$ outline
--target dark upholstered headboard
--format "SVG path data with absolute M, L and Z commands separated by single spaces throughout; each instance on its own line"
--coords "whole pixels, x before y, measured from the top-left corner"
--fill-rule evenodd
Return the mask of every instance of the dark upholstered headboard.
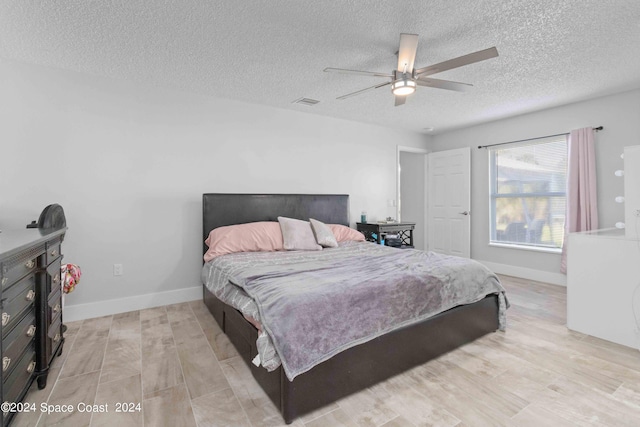
M 244 194 L 210 193 L 203 195 L 203 240 L 205 240 L 212 229 L 223 226 L 261 221 L 277 221 L 278 216 L 307 220 L 313 218 L 325 223 L 349 225 L 349 195 L 303 194 Z M 204 244 L 204 253 L 207 248 Z

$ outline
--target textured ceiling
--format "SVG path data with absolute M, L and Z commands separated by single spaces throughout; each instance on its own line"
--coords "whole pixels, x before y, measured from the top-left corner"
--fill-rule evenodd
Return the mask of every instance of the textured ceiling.
M 230 1 L 192 0 L 56 0 L 2 0 L 0 7 L 0 57 L 35 64 L 229 98 L 288 109 L 422 132 L 428 127 L 436 128 L 434 133 L 640 87 L 640 0 L 478 0 L 366 1 L 240 0 Z M 402 106 L 394 108 L 393 97 L 388 87 L 339 101 L 336 97 L 379 83 L 385 79 L 322 72 L 325 67 L 391 72 L 397 64 L 396 53 L 401 32 L 420 34 L 415 66 L 422 67 L 496 45 L 500 57 L 432 76 L 438 78 L 471 83 L 475 86 L 465 93 L 422 87 Z M 301 96 L 320 100 L 314 107 L 291 103 Z

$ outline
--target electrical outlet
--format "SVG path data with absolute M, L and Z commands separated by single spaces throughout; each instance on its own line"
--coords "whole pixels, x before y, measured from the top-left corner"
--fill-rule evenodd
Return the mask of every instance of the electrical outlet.
M 121 264 L 114 264 L 113 267 L 113 275 L 115 276 L 119 276 L 123 275 L 123 265 Z
M 640 217 L 640 209 L 636 209 L 634 214 L 635 214 L 636 217 Z

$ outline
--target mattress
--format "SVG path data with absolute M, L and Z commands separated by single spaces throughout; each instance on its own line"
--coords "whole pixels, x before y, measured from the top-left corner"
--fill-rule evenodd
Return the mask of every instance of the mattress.
M 491 294 L 498 294 L 500 303 L 499 324 L 502 330 L 505 326 L 505 314 L 508 304 L 499 280 L 491 271 L 473 260 L 408 249 L 402 250 L 364 242 L 343 242 L 339 247 L 320 251 L 290 251 L 239 253 L 220 256 L 205 264 L 202 273 L 203 282 L 215 296 L 258 322 L 262 327 L 258 340 L 259 363 L 269 370 L 276 369 L 281 363 L 287 377 L 291 380 L 341 351 L 368 341 L 388 332 L 416 323 L 454 307 L 475 302 Z

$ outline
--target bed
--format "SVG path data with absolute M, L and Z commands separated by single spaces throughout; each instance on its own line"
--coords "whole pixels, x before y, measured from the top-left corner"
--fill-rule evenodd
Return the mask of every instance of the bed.
M 427 319 L 400 328 L 340 352 L 290 380 L 282 366 L 270 372 L 251 363 L 258 354 L 257 346 L 258 330 L 236 309 L 217 298 L 207 287 L 203 284 L 203 300 L 215 319 L 249 367 L 254 377 L 279 410 L 287 424 L 298 417 L 430 360 L 498 329 L 500 304 L 506 304 L 499 294 L 490 294 L 473 303 L 457 306 Z M 216 193 L 203 195 L 203 241 L 212 229 L 224 226 L 262 221 L 276 221 L 278 216 L 307 220 L 313 218 L 328 224 L 349 225 L 349 195 L 261 194 L 237 194 Z M 204 254 L 208 248 L 203 245 Z

